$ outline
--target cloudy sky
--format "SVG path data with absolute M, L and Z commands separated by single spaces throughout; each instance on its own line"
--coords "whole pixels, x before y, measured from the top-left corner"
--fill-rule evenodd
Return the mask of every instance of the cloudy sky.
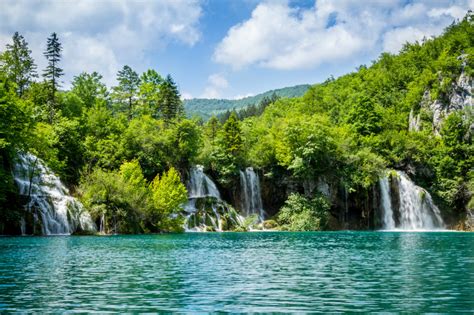
M 53 31 L 57 33 L 64 47 L 62 65 L 65 71 L 64 86 L 68 87 L 71 79 L 82 71 L 101 73 L 109 86 L 114 85 L 117 71 L 126 63 L 140 73 L 151 67 L 164 75 L 170 73 L 176 80 L 184 97 L 236 98 L 259 93 L 271 89 L 305 83 L 315 83 L 323 81 L 330 75 L 338 76 L 351 71 L 361 64 L 370 64 L 382 51 L 397 52 L 406 41 L 410 42 L 438 34 L 456 19 L 461 19 L 469 9 L 474 10 L 474 0 L 436 0 L 418 1 L 396 0 L 319 0 L 315 1 L 197 0 L 174 0 L 136 1 L 114 0 L 0 0 L 0 51 L 10 41 L 13 33 L 18 30 L 29 43 L 40 70 L 45 66 L 44 51 L 46 39 Z

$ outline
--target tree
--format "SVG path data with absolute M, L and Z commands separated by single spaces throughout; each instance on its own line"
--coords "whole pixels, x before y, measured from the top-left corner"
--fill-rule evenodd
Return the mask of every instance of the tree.
M 221 125 L 219 120 L 214 114 L 206 123 L 204 131 L 206 135 L 211 141 L 212 144 L 215 140 L 220 129 Z
M 381 119 L 380 115 L 377 111 L 372 99 L 364 95 L 358 95 L 356 101 L 354 105 L 349 113 L 349 121 L 355 128 L 358 133 L 365 136 L 379 132 L 381 129 Z
M 29 118 L 25 107 L 15 94 L 13 87 L 9 85 L 9 81 L 0 72 L 0 152 L 4 151 L 13 152 L 21 147 L 28 135 L 27 132 L 29 124 Z
M 134 100 L 136 100 L 138 88 L 140 84 L 140 79 L 138 75 L 133 69 L 126 64 L 117 74 L 117 80 L 119 85 L 113 88 L 114 96 L 120 104 L 126 103 L 128 107 L 128 120 L 132 120 L 132 115 Z
M 86 108 L 90 108 L 95 104 L 97 99 L 105 100 L 107 97 L 107 89 L 104 83 L 101 82 L 103 76 L 96 72 L 90 73 L 83 72 L 79 75 L 74 77 L 72 83 L 72 92 L 78 96 L 82 101 Z
M 161 178 L 157 175 L 151 185 L 153 204 L 153 206 L 150 212 L 151 223 L 160 231 L 182 231 L 183 219 L 179 212 L 183 211 L 182 206 L 187 200 L 187 191 L 185 187 L 181 182 L 179 174 L 174 168 L 171 168 L 163 174 Z
M 243 140 L 242 140 L 240 124 L 239 120 L 235 111 L 233 111 L 228 120 L 224 124 L 222 128 L 221 135 L 221 139 L 220 143 L 224 148 L 227 153 L 235 157 L 237 157 L 241 152 L 243 144 Z
M 17 32 L 15 32 L 12 38 L 13 44 L 7 44 L 5 52 L 0 57 L 1 66 L 0 70 L 6 74 L 8 79 L 12 81 L 16 84 L 17 95 L 22 96 L 24 92 L 30 85 L 35 77 L 37 77 L 36 68 L 37 68 L 31 55 L 31 51 L 28 47 L 28 44 L 22 35 Z
M 51 124 L 57 107 L 56 102 L 55 95 L 60 85 L 59 79 L 64 74 L 62 69 L 58 65 L 61 58 L 62 45 L 60 43 L 56 33 L 53 32 L 47 40 L 47 47 L 44 54 L 48 62 L 47 68 L 43 71 L 43 76 L 45 80 L 48 84 L 49 92 L 49 98 L 48 102 L 49 108 L 49 120 Z
M 301 195 L 297 194 L 290 194 L 284 206 L 280 210 L 278 214 L 277 219 L 283 230 L 294 231 L 306 231 L 323 230 L 327 228 L 328 226 L 330 215 L 329 211 L 330 209 L 330 205 L 326 198 L 319 194 L 312 199 L 308 199 Z
M 162 113 L 163 118 L 168 122 L 174 119 L 183 114 L 184 110 L 183 106 L 177 86 L 170 75 L 168 75 L 161 85 L 160 88 L 160 98 L 159 103 Z
M 139 89 L 139 94 L 142 107 L 142 114 L 149 114 L 155 118 L 160 118 L 160 105 L 159 107 L 160 89 L 162 82 L 163 84 L 163 79 L 154 69 L 150 69 L 142 74 L 141 78 L 141 83 Z
M 234 110 L 228 119 L 224 124 L 218 134 L 218 138 L 215 145 L 210 153 L 210 160 L 212 167 L 219 174 L 218 179 L 223 186 L 230 188 L 233 184 L 237 175 L 242 164 L 243 152 L 243 142 L 241 128 L 237 115 Z
M 174 157 L 175 163 L 181 170 L 189 168 L 197 155 L 201 146 L 201 138 L 200 129 L 194 121 L 186 119 L 183 119 L 175 125 L 173 137 L 175 141 L 174 149 L 176 149 L 176 153 Z

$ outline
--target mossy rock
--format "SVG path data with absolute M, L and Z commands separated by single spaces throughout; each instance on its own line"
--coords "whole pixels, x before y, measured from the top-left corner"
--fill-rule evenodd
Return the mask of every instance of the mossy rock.
M 269 230 L 278 228 L 279 226 L 279 224 L 274 220 L 265 220 L 263 223 L 263 228 L 265 229 L 269 229 Z

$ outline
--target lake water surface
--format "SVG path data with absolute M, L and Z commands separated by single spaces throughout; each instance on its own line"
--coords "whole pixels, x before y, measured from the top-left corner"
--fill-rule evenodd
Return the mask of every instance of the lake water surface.
M 416 313 L 423 312 L 453 312 L 474 313 L 474 233 L 455 233 L 445 232 L 427 233 L 367 232 L 317 232 L 311 233 L 256 232 L 252 233 L 204 233 L 172 235 L 123 236 L 0 237 L 0 311 L 39 312 L 55 311 L 112 312 L 194 311 L 267 312 L 305 312 L 384 311 Z

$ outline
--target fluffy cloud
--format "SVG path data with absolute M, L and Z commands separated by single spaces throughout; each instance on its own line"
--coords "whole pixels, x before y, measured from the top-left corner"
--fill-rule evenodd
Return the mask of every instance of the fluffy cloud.
M 201 98 L 220 98 L 221 96 L 222 90 L 223 90 L 228 87 L 228 82 L 225 77 L 221 74 L 213 74 L 208 77 L 208 84 L 205 89 L 202 95 L 201 94 Z
M 34 0 L 3 0 L 0 6 L 0 44 L 1 50 L 14 32 L 19 31 L 27 40 L 40 69 L 46 65 L 42 53 L 45 47 L 46 39 L 53 31 L 57 33 L 64 48 L 62 65 L 66 74 L 66 82 L 83 70 L 90 71 L 97 71 L 102 74 L 109 85 L 114 83 L 116 72 L 124 64 L 144 64 L 148 62 L 145 52 L 164 48 L 171 41 L 178 42 L 192 46 L 199 40 L 201 35 L 197 26 L 202 13 L 201 5 L 198 0 L 129 1 L 121 0 L 107 0 L 99 1 L 77 0 L 73 2 L 48 0 L 44 1 Z
M 447 1 L 424 1 L 408 4 L 403 0 L 344 1 L 318 0 L 311 8 L 296 8 L 285 2 L 265 2 L 257 5 L 249 19 L 232 27 L 214 51 L 214 60 L 220 63 L 229 65 L 237 69 L 251 64 L 274 69 L 302 69 L 328 62 L 336 62 L 369 52 L 384 50 L 396 53 L 405 42 L 419 40 L 426 36 L 437 35 L 455 19 L 462 18 L 469 9 L 474 9 L 474 1 L 461 0 Z

